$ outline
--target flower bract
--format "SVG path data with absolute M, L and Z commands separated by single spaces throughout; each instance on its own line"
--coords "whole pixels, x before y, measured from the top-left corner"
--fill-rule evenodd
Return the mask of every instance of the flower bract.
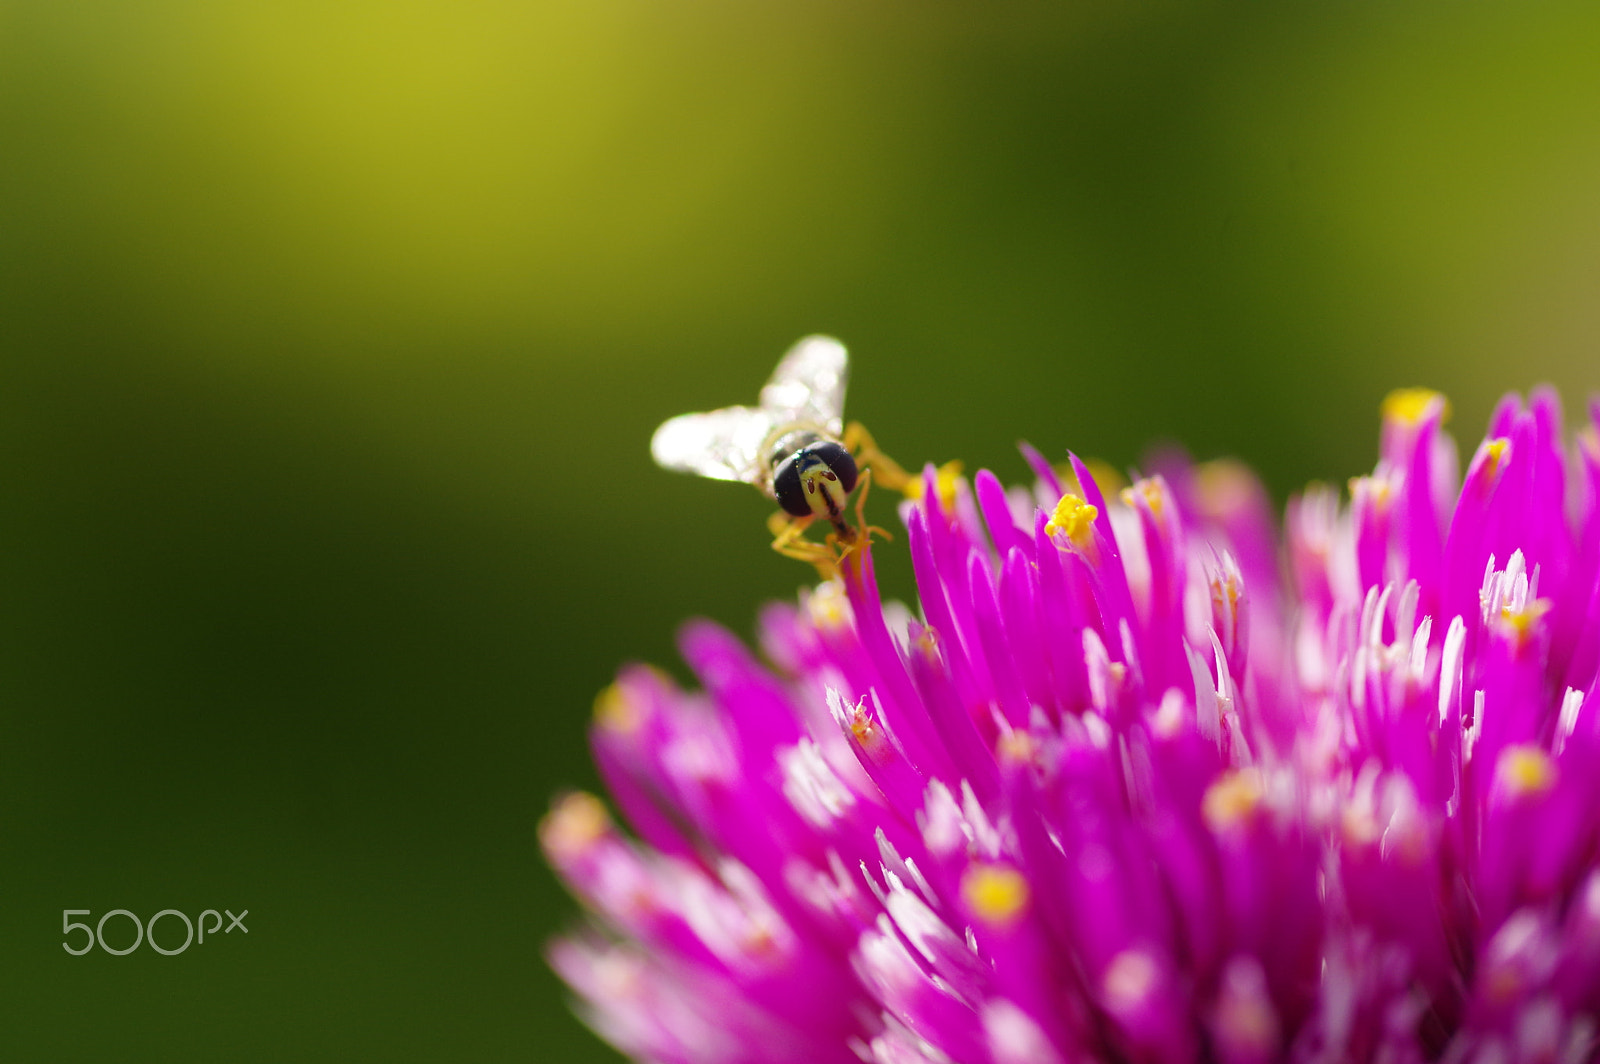
M 648 666 L 628 667 L 597 701 L 593 753 L 625 832 L 592 795 L 563 796 L 540 828 L 547 856 L 590 915 L 550 953 L 595 1030 L 634 1059 L 670 1064 L 1225 1062 L 1583 1061 L 1595 1057 L 1600 990 L 1600 441 L 1596 409 L 1570 446 L 1553 392 L 1506 398 L 1462 472 L 1438 394 L 1405 390 L 1385 402 L 1378 465 L 1343 491 L 1315 486 L 1290 502 L 1280 531 L 1264 489 L 1243 466 L 1159 454 L 1121 491 L 1074 458 L 1057 469 L 1025 447 L 1036 481 L 1008 488 L 986 470 L 967 481 L 931 470 L 901 513 L 908 547 L 918 588 L 916 610 L 879 598 L 870 547 L 851 554 L 838 578 L 762 613 L 759 657 L 728 632 L 702 621 L 685 627 L 681 649 L 704 689 L 687 692 Z

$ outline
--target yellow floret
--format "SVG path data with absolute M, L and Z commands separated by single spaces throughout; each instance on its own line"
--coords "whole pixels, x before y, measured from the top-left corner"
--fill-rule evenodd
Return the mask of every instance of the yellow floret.
M 1544 750 L 1532 745 L 1514 745 L 1503 750 L 1497 761 L 1495 776 L 1497 782 L 1507 796 L 1513 798 L 1535 797 L 1548 792 L 1555 785 L 1557 770 L 1554 762 Z
M 553 854 L 569 857 L 576 857 L 605 836 L 610 829 L 611 820 L 603 804 L 591 794 L 584 792 L 573 792 L 562 797 L 539 824 L 539 835 L 546 848 Z
M 1511 447 L 1510 440 L 1504 437 L 1497 437 L 1486 442 L 1484 449 L 1485 456 L 1483 470 L 1484 476 L 1492 481 L 1498 477 L 1501 465 L 1507 460 Z
M 953 512 L 958 488 L 964 466 L 960 460 L 952 460 L 938 467 L 935 479 L 935 489 L 941 506 L 947 514 Z M 917 475 L 907 481 L 903 490 L 905 496 L 915 501 L 920 501 L 925 493 L 925 479 Z
M 847 626 L 852 616 L 847 593 L 841 580 L 828 580 L 819 584 L 806 600 L 806 608 L 810 619 L 817 628 L 829 631 L 841 630 Z
M 1051 535 L 1064 531 L 1075 546 L 1084 547 L 1090 540 L 1091 531 L 1100 511 L 1077 495 L 1067 493 L 1061 498 L 1046 526 L 1046 534 Z
M 1419 424 L 1436 402 L 1441 406 L 1441 423 L 1448 419 L 1450 412 L 1448 400 L 1439 392 L 1424 388 L 1404 388 L 1391 391 L 1381 404 L 1382 415 L 1385 420 L 1411 425 Z
M 1028 884 L 1020 872 L 1005 864 L 973 863 L 964 873 L 961 883 L 962 896 L 967 905 L 976 915 L 987 923 L 996 924 L 1009 922 L 1024 910 L 1029 900 Z
M 1501 610 L 1501 622 L 1509 631 L 1512 636 L 1514 645 L 1519 648 L 1526 647 L 1540 630 L 1542 619 L 1550 609 L 1550 601 L 1541 598 L 1529 602 L 1521 609 L 1515 609 L 1510 606 L 1503 606 Z
M 1213 831 L 1220 833 L 1234 830 L 1244 825 L 1253 818 L 1263 798 L 1262 786 L 1258 774 L 1248 770 L 1235 770 L 1220 778 L 1207 789 L 1203 798 L 1202 811 L 1204 818 Z
M 1002 765 L 1028 765 L 1037 762 L 1040 753 L 1039 742 L 1027 731 L 1014 730 L 1001 734 L 996 743 L 996 754 Z
M 621 733 L 630 733 L 637 729 L 642 719 L 642 714 L 631 698 L 614 682 L 605 688 L 596 696 L 594 707 L 594 718 L 597 725 L 609 731 Z
M 1121 500 L 1130 508 L 1136 508 L 1139 500 L 1143 499 L 1152 514 L 1157 520 L 1161 520 L 1167 497 L 1162 481 L 1154 477 L 1141 479 L 1120 493 Z

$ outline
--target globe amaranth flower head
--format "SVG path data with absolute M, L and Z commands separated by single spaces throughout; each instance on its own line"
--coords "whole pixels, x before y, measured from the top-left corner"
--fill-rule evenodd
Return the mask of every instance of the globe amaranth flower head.
M 1038 479 L 1030 489 L 928 469 L 918 498 L 902 506 L 920 611 L 879 600 L 870 548 L 855 552 L 836 579 L 761 617 L 762 664 L 729 633 L 701 621 L 685 628 L 681 648 L 705 689 L 687 693 L 648 667 L 627 668 L 599 700 L 592 741 L 599 769 L 634 838 L 616 829 L 595 797 L 562 797 L 540 829 L 548 858 L 592 915 L 586 927 L 554 944 L 550 958 L 601 1035 L 638 1060 L 666 1062 L 959 1062 L 1572 1061 L 1594 1059 L 1600 1002 L 1600 581 L 1600 405 L 1568 453 L 1555 394 L 1503 400 L 1461 478 L 1441 396 L 1408 390 L 1385 401 L 1378 467 L 1340 493 L 1316 486 L 1289 504 L 1281 543 L 1262 487 L 1243 467 L 1158 456 L 1145 476 L 1113 496 L 1076 457 L 1061 473 L 1025 447 Z

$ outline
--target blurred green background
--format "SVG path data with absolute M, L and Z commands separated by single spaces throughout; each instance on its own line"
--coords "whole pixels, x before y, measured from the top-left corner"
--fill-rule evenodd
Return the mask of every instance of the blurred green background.
M 1497 394 L 1550 379 L 1577 403 L 1600 379 L 1600 10 L 1591 5 L 1083 3 L 982 6 L 822 0 L 88 4 L 0 2 L 0 534 L 0 1055 L 14 1061 L 611 1060 L 570 1015 L 540 949 L 576 910 L 541 866 L 532 829 L 553 791 L 593 783 L 583 734 L 592 697 L 625 658 L 671 664 L 676 623 L 706 613 L 748 635 L 760 601 L 794 593 L 807 571 L 769 553 L 755 492 L 654 470 L 646 441 L 664 416 L 751 399 L 782 349 L 812 330 L 842 336 L 857 360 L 849 407 L 902 462 L 959 458 L 1020 478 L 1016 438 L 1129 464 L 1156 438 L 1253 462 L 1276 494 L 1371 467 L 1380 397 L 1393 386 L 1428 382 L 1453 396 L 1459 436 L 1476 437 Z M 248 927 L 176 956 L 63 953 L 60 910 L 249 908 Z

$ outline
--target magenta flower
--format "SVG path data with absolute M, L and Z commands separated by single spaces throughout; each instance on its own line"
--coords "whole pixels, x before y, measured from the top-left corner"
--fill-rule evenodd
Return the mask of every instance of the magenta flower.
M 616 830 L 595 797 L 566 796 L 541 827 L 547 856 L 592 915 L 587 928 L 555 944 L 550 957 L 601 1036 L 640 1061 L 1062 1064 L 1081 1061 L 1581 1061 L 1595 1058 L 1600 1000 L 1600 447 L 1598 404 L 1569 456 L 1554 394 L 1504 400 L 1460 482 L 1438 395 L 1403 391 L 1385 402 L 1380 463 L 1349 494 L 1316 487 L 1290 503 L 1281 547 L 1264 491 L 1244 468 L 1167 455 L 1112 501 L 1075 457 L 1065 479 L 1026 447 L 1038 483 L 1008 490 L 986 471 L 967 482 L 929 468 L 918 500 L 902 506 L 921 610 L 879 600 L 869 549 L 855 553 L 840 579 L 762 615 L 763 666 L 731 635 L 704 622 L 688 625 L 681 645 L 706 691 L 688 694 L 648 667 L 629 667 L 598 701 L 593 747 L 602 776 L 636 840 Z

